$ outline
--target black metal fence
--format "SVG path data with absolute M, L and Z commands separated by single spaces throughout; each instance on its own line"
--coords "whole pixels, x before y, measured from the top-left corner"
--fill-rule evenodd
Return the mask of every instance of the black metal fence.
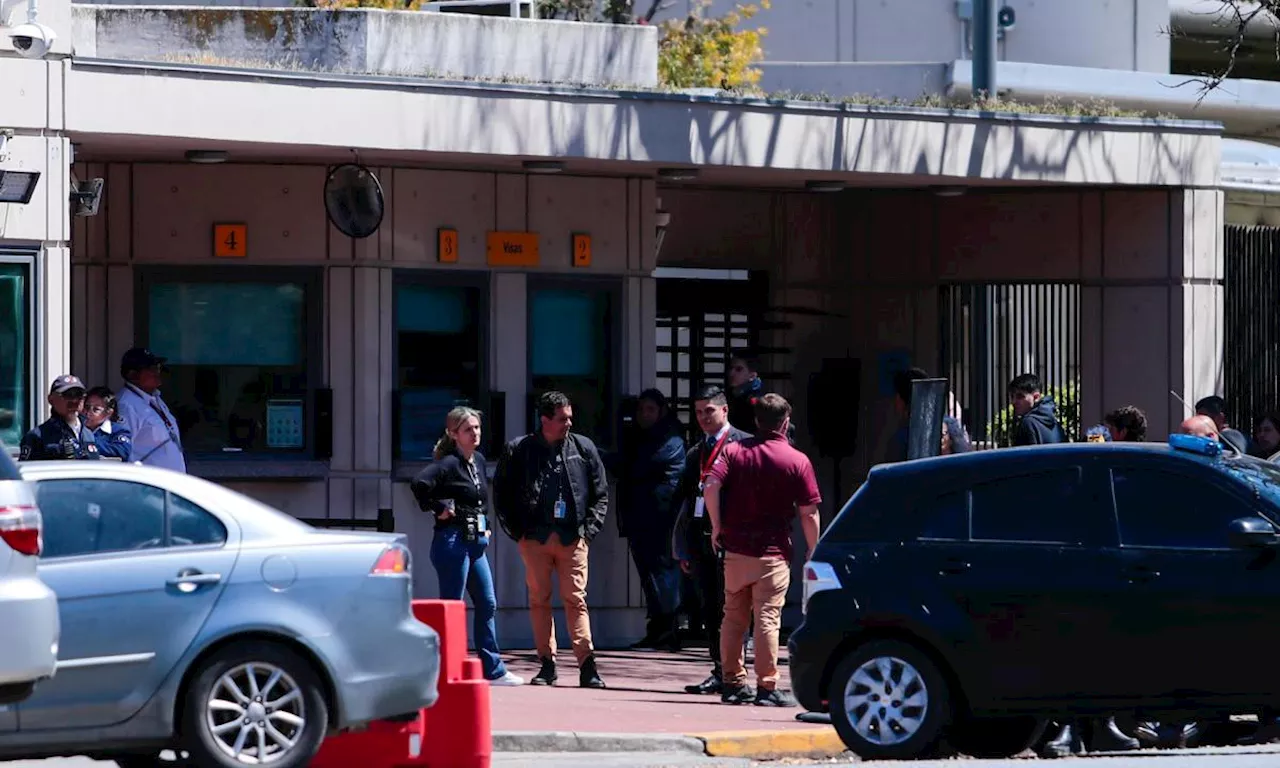
M 1008 404 L 1007 386 L 1015 376 L 1028 372 L 1038 374 L 1057 403 L 1059 418 L 1070 439 L 1078 439 L 1081 432 L 1078 401 L 1080 365 L 1080 285 L 1072 283 L 1015 283 L 1011 284 L 955 284 L 942 286 L 939 293 L 940 343 L 940 375 L 948 377 L 961 419 L 977 449 L 1008 446 L 1013 416 Z
M 1280 228 L 1230 225 L 1225 227 L 1224 258 L 1224 334 L 1225 338 L 1224 363 L 1225 393 L 1230 423 L 1242 430 L 1250 430 L 1258 416 L 1280 410 Z

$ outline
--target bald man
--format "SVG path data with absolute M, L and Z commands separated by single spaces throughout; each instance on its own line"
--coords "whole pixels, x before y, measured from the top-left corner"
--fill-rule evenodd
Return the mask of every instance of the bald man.
M 1210 417 L 1203 415 L 1195 415 L 1183 421 L 1180 428 L 1180 433 L 1208 438 L 1215 440 L 1219 440 L 1220 436 L 1217 430 L 1217 426 Z

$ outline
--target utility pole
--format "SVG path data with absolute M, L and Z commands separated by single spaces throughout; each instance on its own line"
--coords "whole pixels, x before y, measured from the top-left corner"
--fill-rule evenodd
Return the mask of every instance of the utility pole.
M 985 99 L 995 99 L 997 95 L 996 87 L 998 4 L 1001 0 L 973 0 L 973 95 L 976 100 Z

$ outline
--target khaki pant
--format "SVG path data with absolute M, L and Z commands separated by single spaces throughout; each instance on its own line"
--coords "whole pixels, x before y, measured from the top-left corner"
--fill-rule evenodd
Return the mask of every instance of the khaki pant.
M 725 601 L 721 637 L 721 650 L 724 685 L 729 686 L 744 685 L 747 680 L 743 639 L 751 622 L 753 610 L 755 615 L 754 638 L 755 670 L 758 687 L 768 690 L 776 688 L 778 676 L 778 652 L 781 615 L 790 581 L 790 564 L 784 558 L 759 558 L 728 552 L 724 560 Z
M 520 553 L 525 567 L 533 635 L 538 657 L 555 659 L 556 641 L 551 601 L 552 597 L 552 574 L 557 576 L 560 594 L 569 628 L 575 657 L 579 665 L 594 654 L 586 598 L 588 571 L 588 543 L 581 538 L 573 545 L 565 546 L 557 534 L 552 533 L 544 545 L 527 538 L 519 542 Z

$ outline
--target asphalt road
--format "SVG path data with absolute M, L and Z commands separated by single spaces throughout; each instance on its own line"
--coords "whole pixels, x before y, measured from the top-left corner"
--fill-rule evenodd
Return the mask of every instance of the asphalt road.
M 748 760 L 701 757 L 686 754 L 634 753 L 501 753 L 494 756 L 494 768 L 513 768 L 526 766 L 538 768 L 753 768 L 766 766 L 780 768 L 819 768 L 857 762 L 853 759 L 810 762 L 789 760 L 754 763 Z M 1280 746 L 1170 751 L 1087 758 L 1087 768 L 1275 768 L 1280 760 Z M 959 768 L 1027 768 L 1030 760 L 945 760 L 910 763 L 867 763 L 885 768 Z M 110 768 L 115 764 L 91 761 L 84 758 L 62 758 L 49 760 L 0 763 L 5 768 Z M 1064 765 L 1080 764 L 1079 759 L 1069 759 Z

